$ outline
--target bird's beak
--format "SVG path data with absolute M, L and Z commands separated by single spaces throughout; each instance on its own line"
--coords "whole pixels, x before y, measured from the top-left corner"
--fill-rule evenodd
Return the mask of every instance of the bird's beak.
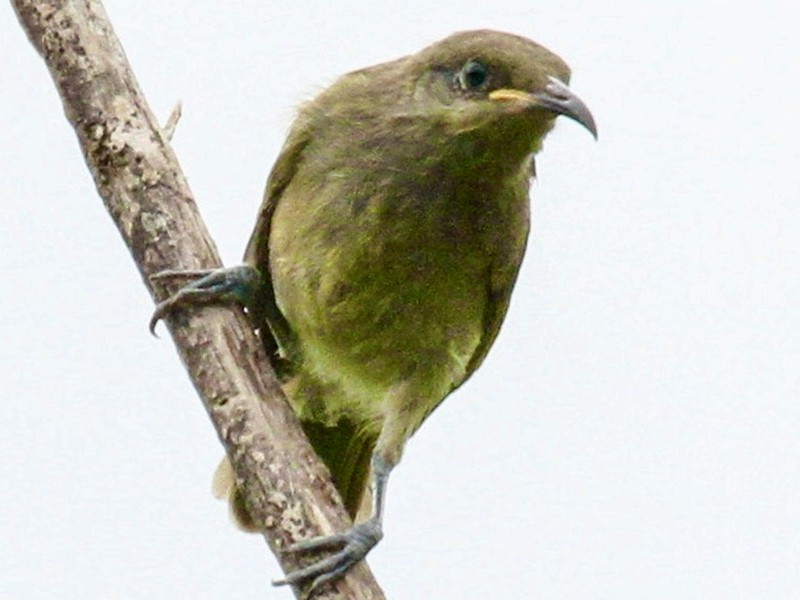
M 566 116 L 581 124 L 597 139 L 597 129 L 592 115 L 585 103 L 557 78 L 550 76 L 544 91 L 532 93 L 514 89 L 500 89 L 490 92 L 489 99 L 493 101 L 511 101 L 522 102 L 528 105 L 544 108 L 557 114 Z

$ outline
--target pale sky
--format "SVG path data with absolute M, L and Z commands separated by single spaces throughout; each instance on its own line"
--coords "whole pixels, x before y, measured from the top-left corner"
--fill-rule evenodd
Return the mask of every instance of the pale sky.
M 412 439 L 390 485 L 384 539 L 368 560 L 389 599 L 784 600 L 800 598 L 800 118 L 800 7 L 795 0 L 762 2 L 502 1 L 468 4 L 445 1 L 291 3 L 113 0 L 105 5 L 154 112 L 165 119 L 179 98 L 185 107 L 173 144 L 204 216 L 227 265 L 238 263 L 255 218 L 263 185 L 297 106 L 345 71 L 408 54 L 457 30 L 488 27 L 528 36 L 561 55 L 573 68 L 572 87 L 593 110 L 601 135 L 597 143 L 578 126 L 563 119 L 544 145 L 533 190 L 533 236 L 503 333 L 480 372 L 441 407 Z M 157 341 L 146 330 L 152 302 L 98 197 L 49 76 L 6 4 L 0 11 L 0 120 L 0 196 L 4 210 L 0 230 L 0 380 L 4 397 L 0 405 L 0 599 L 289 599 L 289 591 L 268 586 L 281 573 L 261 537 L 240 534 L 229 522 L 225 506 L 209 494 L 211 475 L 223 450 L 167 336 Z

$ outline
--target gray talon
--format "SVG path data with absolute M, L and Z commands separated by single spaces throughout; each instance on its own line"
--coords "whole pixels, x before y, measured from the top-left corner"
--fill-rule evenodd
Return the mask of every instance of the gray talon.
M 380 540 L 383 536 L 382 527 L 380 521 L 374 518 L 355 526 L 345 533 L 318 537 L 296 543 L 283 550 L 284 553 L 293 553 L 341 547 L 339 551 L 310 565 L 291 572 L 284 579 L 272 581 L 275 586 L 300 584 L 311 581 L 307 593 L 330 581 L 337 579 L 343 575 L 352 567 L 366 557 L 369 552 Z
M 149 330 L 154 336 L 157 323 L 177 308 L 234 302 L 247 305 L 258 291 L 260 283 L 258 272 L 248 265 L 241 265 L 236 267 L 211 270 L 194 270 L 182 271 L 168 270 L 157 273 L 150 277 L 151 281 L 178 278 L 196 278 L 171 296 L 157 304 L 149 323 Z

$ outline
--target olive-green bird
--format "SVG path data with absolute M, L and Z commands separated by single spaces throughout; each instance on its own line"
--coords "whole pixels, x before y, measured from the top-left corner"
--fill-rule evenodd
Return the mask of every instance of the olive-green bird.
M 288 397 L 316 451 L 328 467 L 347 508 L 358 524 L 342 535 L 299 542 L 291 551 L 317 551 L 338 547 L 333 556 L 296 571 L 278 583 L 318 585 L 339 576 L 364 557 L 381 538 L 386 485 L 392 468 L 399 462 L 405 443 L 430 413 L 480 366 L 500 330 L 524 252 L 529 230 L 529 184 L 534 171 L 533 157 L 559 114 L 583 124 L 596 137 L 593 117 L 583 102 L 568 89 L 570 70 L 559 57 L 529 39 L 485 29 L 455 34 L 413 55 L 346 74 L 300 110 L 270 177 L 243 266 L 212 272 L 158 306 L 151 325 L 174 308 L 198 302 L 237 300 L 246 306 L 269 351 L 276 355 Z M 254 526 L 237 492 L 229 466 L 224 463 L 217 475 L 217 487 L 228 488 L 236 517 L 246 529 Z M 363 503 L 368 510 L 356 518 Z

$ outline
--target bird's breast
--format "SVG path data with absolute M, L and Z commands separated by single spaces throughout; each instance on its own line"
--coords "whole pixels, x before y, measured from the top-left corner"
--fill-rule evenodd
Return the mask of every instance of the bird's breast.
M 287 190 L 273 217 L 270 245 L 271 269 L 277 303 L 298 338 L 303 363 L 320 379 L 368 389 L 388 388 L 416 376 L 438 379 L 433 387 L 446 390 L 460 382 L 482 337 L 493 262 L 498 261 L 497 250 L 512 234 L 501 209 L 457 186 L 408 184 L 403 186 L 376 179 L 353 188 L 352 177 L 330 178 L 327 187 L 314 197 L 300 197 Z

